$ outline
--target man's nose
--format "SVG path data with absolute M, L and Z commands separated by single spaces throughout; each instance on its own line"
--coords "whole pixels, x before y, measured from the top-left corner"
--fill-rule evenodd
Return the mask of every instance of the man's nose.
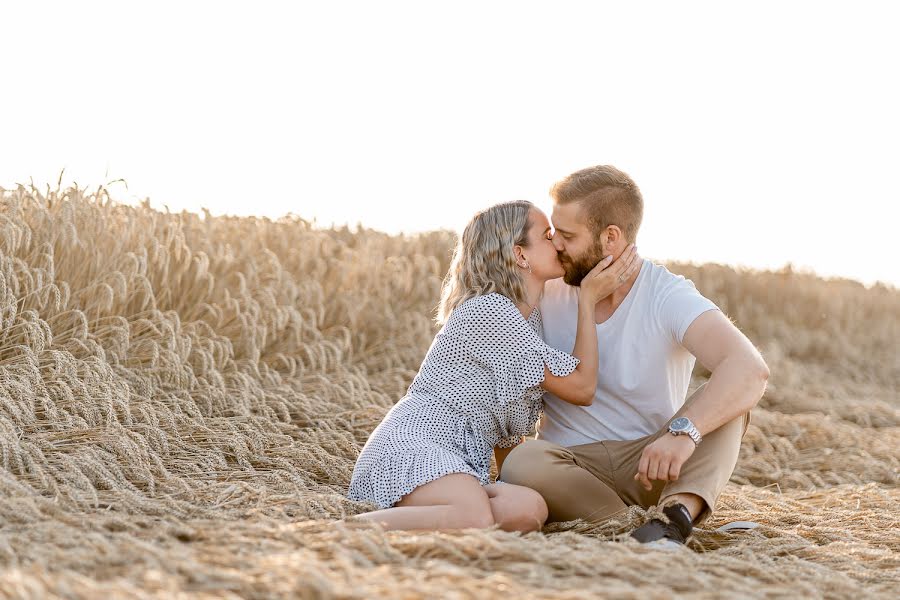
M 557 252 L 562 252 L 565 247 L 562 241 L 561 236 L 557 235 L 553 235 L 552 242 Z

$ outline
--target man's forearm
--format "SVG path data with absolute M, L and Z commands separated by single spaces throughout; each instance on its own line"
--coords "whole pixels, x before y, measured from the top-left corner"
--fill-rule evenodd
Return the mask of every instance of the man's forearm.
M 726 358 L 715 368 L 707 384 L 698 397 L 685 412 L 685 416 L 691 420 L 702 435 L 706 435 L 752 409 L 758 402 L 765 390 L 768 377 L 768 370 L 765 364 L 753 359 L 740 356 Z

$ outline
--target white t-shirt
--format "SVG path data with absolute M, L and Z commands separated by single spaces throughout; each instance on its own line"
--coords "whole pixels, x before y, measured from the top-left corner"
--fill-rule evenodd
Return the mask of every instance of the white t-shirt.
M 596 326 L 599 354 L 598 381 L 593 404 L 585 407 L 570 404 L 547 392 L 544 396 L 544 414 L 538 426 L 538 437 L 565 447 L 605 440 L 633 440 L 659 431 L 684 403 L 695 359 L 681 344 L 688 326 L 703 312 L 718 309 L 714 303 L 700 294 L 691 281 L 670 272 L 664 267 L 643 258 L 641 270 L 629 294 L 608 320 Z M 547 281 L 540 305 L 543 319 L 544 339 L 551 346 L 566 352 L 573 351 L 577 326 L 578 288 L 558 280 Z

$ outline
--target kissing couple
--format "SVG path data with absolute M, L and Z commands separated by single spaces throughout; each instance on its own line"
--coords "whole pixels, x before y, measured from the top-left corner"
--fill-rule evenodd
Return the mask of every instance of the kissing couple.
M 356 462 L 348 492 L 349 499 L 376 504 L 380 509 L 353 517 L 377 522 L 386 529 L 437 530 L 492 527 L 523 532 L 539 530 L 545 523 L 578 519 L 601 523 L 633 506 L 660 506 L 667 519 L 652 518 L 630 534 L 640 542 L 662 545 L 684 544 L 695 525 L 709 517 L 735 466 L 751 412 L 765 391 L 769 370 L 757 349 L 691 281 L 639 256 L 635 245 L 643 214 L 643 195 L 629 176 L 612 166 L 602 165 L 579 170 L 551 186 L 552 221 L 529 201 L 504 202 L 478 212 L 465 227 L 444 280 L 437 318 L 441 326 L 405 396 L 391 408 L 366 442 Z M 707 383 L 686 397 L 696 359 L 712 373 Z M 492 454 L 500 474 L 496 483 L 489 480 Z M 536 439 L 524 439 L 536 428 Z

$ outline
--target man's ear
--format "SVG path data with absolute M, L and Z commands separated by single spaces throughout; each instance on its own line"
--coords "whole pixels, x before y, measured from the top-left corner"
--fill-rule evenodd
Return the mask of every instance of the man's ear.
M 606 238 L 603 244 L 604 251 L 611 253 L 619 246 L 624 238 L 624 235 L 621 229 L 616 225 L 609 225 L 605 231 Z

